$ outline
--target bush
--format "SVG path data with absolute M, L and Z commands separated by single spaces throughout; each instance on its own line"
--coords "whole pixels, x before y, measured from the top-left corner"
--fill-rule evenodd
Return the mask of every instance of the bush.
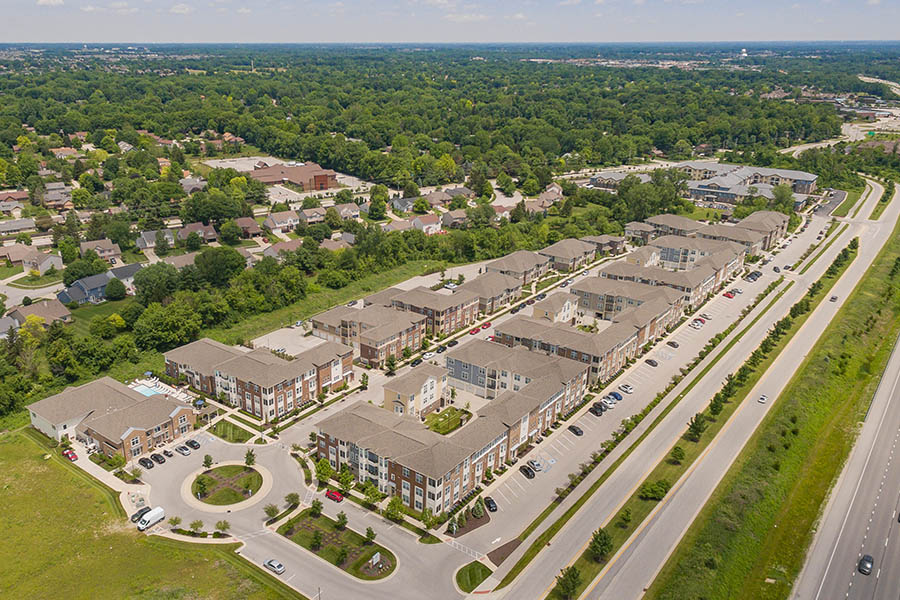
M 641 487 L 639 491 L 639 498 L 643 500 L 649 500 L 658 501 L 662 500 L 671 487 L 671 484 L 666 480 L 659 480 L 655 482 L 645 482 Z

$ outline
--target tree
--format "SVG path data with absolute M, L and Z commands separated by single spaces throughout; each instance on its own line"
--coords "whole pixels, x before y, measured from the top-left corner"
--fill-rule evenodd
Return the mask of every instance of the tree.
M 698 442 L 707 427 L 706 418 L 702 413 L 696 413 L 690 420 L 688 423 L 688 428 L 686 436 L 690 441 Z
M 255 463 L 255 453 L 253 449 L 248 449 L 245 454 L 244 462 L 247 467 L 252 467 Z
M 246 265 L 244 257 L 236 250 L 229 247 L 221 246 L 204 249 L 195 259 L 195 264 L 200 275 L 208 282 L 216 287 L 225 287 L 234 276 L 243 271 Z
M 287 507 L 292 507 L 300 505 L 300 499 L 299 494 L 295 492 L 291 492 L 286 495 L 284 500 Z
M 185 248 L 190 251 L 196 251 L 200 249 L 202 245 L 203 241 L 199 234 L 195 231 L 191 231 L 188 235 L 185 241 Z
M 279 513 L 279 509 L 275 504 L 269 503 L 264 506 L 264 511 L 267 517 L 271 519 L 275 518 Z
M 560 574 L 556 578 L 556 588 L 559 595 L 563 598 L 568 600 L 574 596 L 581 582 L 581 576 L 579 570 L 573 564 L 561 570 Z
M 211 467 L 213 463 L 213 458 L 210 454 L 206 454 L 203 459 L 203 466 L 207 469 Z
M 337 564 L 341 565 L 345 563 L 348 557 L 349 552 L 346 546 L 342 545 L 340 549 L 336 558 Z
M 386 216 L 387 208 L 386 201 L 379 199 L 377 199 L 370 202 L 368 215 L 371 220 L 383 220 Z
M 588 548 L 589 553 L 595 562 L 600 562 L 606 559 L 607 555 L 612 551 L 613 545 L 611 537 L 607 531 L 600 527 L 593 533 L 591 541 Z
M 317 550 L 321 547 L 322 543 L 322 534 L 319 529 L 315 529 L 312 538 L 310 542 L 311 549 Z
M 371 482 L 367 481 L 364 487 L 363 491 L 366 503 L 370 506 L 373 506 L 379 502 L 381 498 L 381 494 L 376 486 Z
M 169 299 L 177 288 L 179 276 L 176 268 L 170 264 L 159 262 L 140 269 L 134 276 L 135 296 L 138 302 L 146 307 L 153 302 L 162 303 Z M 66 269 L 71 269 L 78 260 Z
M 219 232 L 220 238 L 223 243 L 230 245 L 236 245 L 240 240 L 242 233 L 241 228 L 236 224 L 234 220 L 229 220 L 222 224 Z
M 348 522 L 348 518 L 345 513 L 342 511 L 338 513 L 336 519 L 337 527 L 342 530 L 345 528 Z
M 125 298 L 127 291 L 123 282 L 119 279 L 113 278 L 107 284 L 105 288 L 105 295 L 108 300 L 121 300 Z
M 333 475 L 334 469 L 328 460 L 323 457 L 315 465 L 316 477 L 320 485 L 325 485 Z
M 195 487 L 197 495 L 201 498 L 207 495 L 208 487 L 207 481 L 205 477 L 200 477 L 196 480 Z
M 225 534 L 230 528 L 230 523 L 226 520 L 220 520 L 215 524 L 215 529 Z
M 414 198 L 420 196 L 420 191 L 418 186 L 413 181 L 409 180 L 404 183 L 402 188 L 403 198 Z
M 477 519 L 481 519 L 484 515 L 484 507 L 483 502 L 480 497 L 474 506 L 472 512 L 473 517 Z
M 189 527 L 195 534 L 200 532 L 203 528 L 204 524 L 202 520 L 195 520 L 190 523 Z
M 428 201 L 424 197 L 420 197 L 415 200 L 413 207 L 413 212 L 420 214 L 424 214 L 430 211 L 431 207 Z
M 346 495 L 350 492 L 354 482 L 354 477 L 352 473 L 346 468 L 341 470 L 338 476 L 338 480 L 340 485 L 340 489 L 343 494 Z
M 630 523 L 632 519 L 632 513 L 630 508 L 626 508 L 622 510 L 619 516 L 620 526 L 626 528 Z
M 371 528 L 373 527 L 367 527 L 366 532 L 366 543 L 368 544 L 372 544 L 376 538 L 376 532 Z
M 180 517 L 176 516 L 171 516 L 173 517 L 169 518 L 168 522 L 173 529 L 177 528 L 180 524 L 181 524 L 182 520 Z
M 675 464 L 681 464 L 685 457 L 685 453 L 683 449 L 679 446 L 675 446 L 671 451 L 670 456 L 671 461 Z
M 130 473 L 129 473 L 133 481 L 139 480 L 142 475 L 143 470 L 138 467 L 135 467 L 131 469 Z
M 467 522 L 467 520 L 466 511 L 462 511 L 458 514 L 457 521 L 458 527 L 461 529 L 465 527 Z
M 393 496 L 388 503 L 384 511 L 385 518 L 396 521 L 401 518 L 403 505 L 400 496 Z
M 170 247 L 168 238 L 166 235 L 166 230 L 160 229 L 156 231 L 155 236 L 154 253 L 160 256 L 165 256 L 168 254 Z
M 369 379 L 368 374 L 364 373 L 363 373 L 360 378 L 360 385 L 363 390 L 367 390 L 368 389 L 368 385 Z
M 397 361 L 396 356 L 392 354 L 387 357 L 385 364 L 386 372 L 389 375 L 395 375 L 397 366 Z
M 15 239 L 15 243 L 19 244 L 23 244 L 27 246 L 32 246 L 32 239 L 31 234 L 24 232 L 17 234 Z
M 314 517 L 320 516 L 322 511 L 323 505 L 321 500 L 315 499 L 311 504 L 310 510 L 310 514 Z

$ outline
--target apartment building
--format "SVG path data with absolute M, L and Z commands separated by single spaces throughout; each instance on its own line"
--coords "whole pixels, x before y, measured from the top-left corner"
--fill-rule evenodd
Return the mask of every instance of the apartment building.
M 495 272 L 518 278 L 523 284 L 527 284 L 545 275 L 549 271 L 550 259 L 537 253 L 524 250 L 519 250 L 486 265 L 486 271 Z
M 647 173 L 630 173 L 615 171 L 602 171 L 590 178 L 589 183 L 590 187 L 608 190 L 612 191 L 617 190 L 623 180 L 627 177 L 635 177 L 641 183 L 646 183 L 651 181 L 651 176 Z
M 643 246 L 629 253 L 624 257 L 624 261 L 633 264 L 640 266 L 658 266 L 660 262 L 660 249 L 651 245 Z
M 691 270 L 674 272 L 657 267 L 643 267 L 625 262 L 617 262 L 600 269 L 599 276 L 605 278 L 637 282 L 653 286 L 666 286 L 679 291 L 684 295 L 685 309 L 693 309 L 700 305 L 715 289 L 715 282 L 722 279 L 712 267 L 700 265 Z
M 31 404 L 28 408 L 32 425 L 53 440 L 60 441 L 65 438 L 76 438 L 96 447 L 106 456 L 120 455 L 129 460 L 148 453 L 155 448 L 192 431 L 196 417 L 191 407 L 160 395 L 146 396 L 108 377 L 104 377 L 83 385 L 67 388 L 62 392 Z
M 626 224 L 624 229 L 625 237 L 646 244 L 654 237 L 656 230 L 654 226 L 641 222 L 634 221 Z
M 426 316 L 411 312 L 406 312 L 378 305 L 371 305 L 361 309 L 346 307 L 337 307 L 311 318 L 313 334 L 326 340 L 337 341 L 352 347 L 358 351 L 361 362 L 371 366 L 382 366 L 389 356 L 401 357 L 404 349 L 418 350 L 425 335 Z
M 699 222 L 682 216 L 670 214 L 661 214 L 645 219 L 645 223 L 654 227 L 654 237 L 665 236 L 676 236 L 693 237 L 702 226 Z
M 703 227 L 697 231 L 697 238 L 722 241 L 735 243 L 744 246 L 746 255 L 758 255 L 763 248 L 764 240 L 766 236 L 763 232 L 736 226 L 721 224 L 711 224 Z
M 208 338 L 203 338 L 173 349 L 164 353 L 166 375 L 176 380 L 185 378 L 190 386 L 199 391 L 211 396 L 217 396 L 215 371 L 218 365 L 246 353 L 239 347 L 229 346 Z
M 555 292 L 543 300 L 535 303 L 532 307 L 532 316 L 537 319 L 545 319 L 552 322 L 556 322 L 574 324 L 577 313 L 578 297 L 573 294 L 564 292 Z
M 539 255 L 547 257 L 550 261 L 553 269 L 565 272 L 574 272 L 593 262 L 596 254 L 596 245 L 572 237 L 559 241 L 539 251 Z
M 447 369 L 430 363 L 425 363 L 403 375 L 391 378 L 382 386 L 384 395 L 382 406 L 396 414 L 423 419 L 428 414 L 442 408 L 444 404 L 448 373 Z
M 479 296 L 472 291 L 458 289 L 454 294 L 444 294 L 420 286 L 411 290 L 401 292 L 393 297 L 391 301 L 393 307 L 398 310 L 416 313 L 426 317 L 426 330 L 435 335 L 441 334 L 448 335 L 472 324 L 477 320 L 479 312 Z
M 678 291 L 671 288 L 644 284 L 635 281 L 621 280 L 599 277 L 589 277 L 575 283 L 571 288 L 571 295 L 577 299 L 579 314 L 588 318 L 597 318 L 611 321 L 620 313 L 631 308 L 639 306 L 651 300 L 661 299 L 671 306 L 676 314 L 680 315 L 684 308 L 684 296 Z
M 477 295 L 478 301 L 478 309 L 480 313 L 490 314 L 519 299 L 522 292 L 522 279 L 497 272 L 487 272 L 462 284 L 456 293 L 463 291 Z
M 702 161 L 687 161 L 674 166 L 686 174 L 689 180 L 702 181 L 715 184 L 722 189 L 729 189 L 738 186 L 745 188 L 753 186 L 775 186 L 785 184 L 790 186 L 796 194 L 811 194 L 816 192 L 817 175 L 806 172 L 796 170 L 760 167 Z
M 727 250 L 737 253 L 745 252 L 745 246 L 730 242 L 707 239 L 699 237 L 686 237 L 669 235 L 656 238 L 650 244 L 659 249 L 659 266 L 667 269 L 679 271 L 693 269 L 699 260 L 712 254 Z
M 625 237 L 604 234 L 596 236 L 586 236 L 578 239 L 594 245 L 595 249 L 598 254 L 607 253 L 615 255 L 624 252 L 626 241 Z
M 777 244 L 779 240 L 786 235 L 789 221 L 789 216 L 781 212 L 771 211 L 758 211 L 749 215 L 737 223 L 735 227 L 757 232 L 763 234 L 762 245 L 763 249 L 768 250 Z

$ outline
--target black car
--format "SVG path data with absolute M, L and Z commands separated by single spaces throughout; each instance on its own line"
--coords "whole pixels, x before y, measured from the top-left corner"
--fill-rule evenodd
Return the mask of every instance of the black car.
M 520 310 L 521 309 L 517 306 L 515 307 L 514 307 L 510 310 L 510 314 L 517 314 Z
M 541 293 L 537 295 L 537 300 L 543 300 L 547 297 L 546 293 Z
M 411 367 L 415 367 L 421 364 L 422 364 L 423 360 L 420 358 L 416 358 L 410 363 Z
M 457 342 L 459 341 L 454 339 L 447 342 L 446 346 L 448 347 L 452 347 L 456 346 L 459 342 Z
M 873 569 L 874 560 L 871 555 L 863 555 L 858 564 L 858 571 L 862 574 L 866 575 L 870 575 Z
M 599 407 L 595 405 L 588 410 L 588 412 L 589 412 L 595 416 L 599 417 L 603 414 L 603 410 Z
M 670 340 L 666 342 L 667 345 L 673 348 L 679 348 L 679 343 L 673 340 Z
M 200 443 L 193 439 L 190 439 L 185 442 L 186 445 L 195 450 L 200 448 Z
M 164 449 L 163 451 L 163 455 L 170 458 L 174 456 L 174 454 L 171 450 L 167 449 Z
M 652 359 L 648 359 L 644 361 L 647 362 L 645 363 L 652 367 L 656 367 L 658 366 L 658 362 L 656 360 Z
M 137 523 L 145 514 L 151 510 L 150 506 L 145 506 L 132 515 L 130 519 L 132 523 Z
M 138 461 L 140 465 L 146 469 L 151 469 L 155 466 L 153 461 L 145 457 L 141 457 Z
M 484 505 L 486 509 L 490 512 L 496 512 L 498 508 L 496 502 L 490 497 L 484 497 Z
M 598 401 L 599 402 L 594 402 L 592 406 L 596 408 L 602 412 L 606 412 L 607 408 L 608 407 L 604 406 L 602 402 Z
M 582 436 L 583 434 L 583 430 L 577 426 L 575 425 L 569 425 L 568 430 L 577 436 Z
M 526 465 L 519 466 L 519 471 L 528 479 L 535 479 L 535 473 L 530 467 Z
M 440 345 L 436 350 L 437 353 L 442 353 L 446 351 L 447 350 L 447 346 L 445 345 Z
M 166 462 L 164 457 L 161 454 L 157 453 L 153 453 L 150 457 L 152 460 L 158 464 L 162 464 Z

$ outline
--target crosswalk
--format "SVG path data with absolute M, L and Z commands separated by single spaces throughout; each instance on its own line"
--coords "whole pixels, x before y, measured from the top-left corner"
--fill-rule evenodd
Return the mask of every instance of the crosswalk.
M 476 560 L 479 560 L 484 557 L 484 554 L 479 552 L 452 539 L 449 539 L 446 543 L 455 549 L 467 555 L 472 557 Z

